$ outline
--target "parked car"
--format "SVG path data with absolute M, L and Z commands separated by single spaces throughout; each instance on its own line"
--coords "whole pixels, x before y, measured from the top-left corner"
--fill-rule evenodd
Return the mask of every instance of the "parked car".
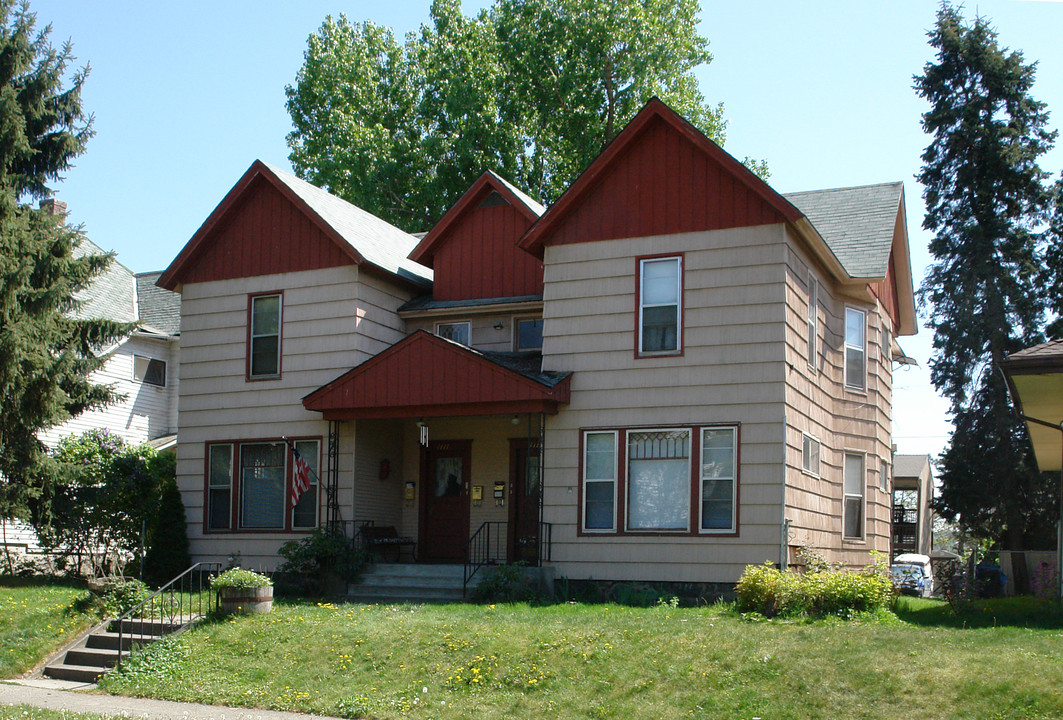
M 930 597 L 933 592 L 933 578 L 930 559 L 927 555 L 912 553 L 906 553 L 897 556 L 891 565 L 891 576 L 894 584 L 902 594 L 920 597 Z

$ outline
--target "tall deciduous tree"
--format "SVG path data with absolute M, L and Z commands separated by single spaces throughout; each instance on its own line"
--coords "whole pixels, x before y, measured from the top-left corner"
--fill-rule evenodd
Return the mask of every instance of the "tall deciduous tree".
M 644 0 L 630 4 L 601 0 L 500 0 L 473 18 L 462 14 L 459 0 L 434 0 L 429 23 L 399 45 L 390 30 L 367 23 L 353 24 L 345 17 L 329 18 L 309 41 L 304 64 L 287 94 L 294 130 L 287 136 L 296 173 L 405 229 L 413 231 L 428 229 L 485 169 L 498 171 L 546 202 L 554 201 L 651 96 L 658 95 L 721 144 L 724 136 L 723 106 L 708 104 L 699 89 L 693 70 L 711 61 L 707 41 L 697 33 L 697 0 Z M 764 163 L 752 163 L 753 170 L 766 174 Z
M 109 256 L 74 254 L 82 235 L 62 219 L 25 202 L 49 195 L 49 187 L 83 150 L 91 132 L 91 119 L 81 108 L 81 91 L 87 71 L 76 71 L 66 86 L 72 58 L 70 44 L 57 51 L 49 42 L 50 27 L 38 32 L 27 4 L 0 0 L 0 405 L 0 517 L 26 513 L 28 500 L 39 496 L 47 481 L 41 471 L 46 459 L 37 432 L 112 399 L 110 389 L 92 383 L 87 377 L 105 361 L 96 354 L 132 329 L 122 324 L 77 317 L 77 297 L 110 262 Z
M 950 401 L 955 430 L 943 458 L 937 510 L 950 519 L 957 518 L 976 535 L 997 540 L 1009 548 L 1019 548 L 1049 530 L 1044 521 L 1054 513 L 1051 496 L 1032 462 L 1025 430 L 1013 414 L 1005 385 L 995 366 L 1006 354 L 1042 341 L 1045 301 L 1037 277 L 1044 238 L 1043 229 L 1049 202 L 1045 173 L 1038 165 L 1039 158 L 1052 147 L 1057 133 L 1048 130 L 1046 106 L 1031 96 L 1036 66 L 997 44 L 997 34 L 984 17 L 967 23 L 959 10 L 945 3 L 928 38 L 937 55 L 916 79 L 915 89 L 931 106 L 923 116 L 923 128 L 932 138 L 922 157 L 924 164 L 918 177 L 923 186 L 927 209 L 923 226 L 935 234 L 930 247 L 934 259 L 919 293 L 934 333 L 931 376 L 936 388 Z

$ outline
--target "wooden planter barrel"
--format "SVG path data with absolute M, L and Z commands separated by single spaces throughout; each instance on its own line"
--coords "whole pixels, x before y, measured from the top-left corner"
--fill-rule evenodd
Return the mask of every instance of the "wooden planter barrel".
M 273 601 L 273 586 L 253 588 L 219 588 L 218 593 L 219 607 L 222 612 L 227 613 L 254 614 L 262 614 L 271 612 Z

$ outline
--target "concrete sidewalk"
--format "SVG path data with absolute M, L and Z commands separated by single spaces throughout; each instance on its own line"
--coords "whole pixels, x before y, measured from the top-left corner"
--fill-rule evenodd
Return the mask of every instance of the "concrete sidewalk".
M 237 708 L 93 694 L 77 691 L 96 687 L 91 685 L 51 680 L 21 680 L 0 683 L 0 706 L 25 705 L 55 710 L 63 710 L 80 713 L 93 713 L 111 717 L 140 718 L 155 720 L 308 720 L 312 719 L 321 720 L 323 716 L 265 710 Z

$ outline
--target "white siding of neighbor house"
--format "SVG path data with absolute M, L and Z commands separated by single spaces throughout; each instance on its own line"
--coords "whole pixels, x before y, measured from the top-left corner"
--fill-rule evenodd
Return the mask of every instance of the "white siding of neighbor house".
M 237 552 L 245 565 L 270 569 L 278 563 L 277 550 L 284 541 L 300 535 L 278 532 L 229 532 L 205 534 L 203 529 L 205 444 L 209 442 L 307 436 L 321 438 L 321 472 L 326 472 L 328 423 L 302 406 L 302 398 L 403 337 L 400 320 L 394 312 L 412 293 L 392 288 L 389 282 L 351 266 L 184 285 L 182 293 L 182 356 L 185 372 L 180 388 L 180 423 L 177 472 L 188 519 L 191 552 L 194 560 L 222 560 Z M 248 294 L 283 291 L 282 328 L 282 376 L 276 380 L 246 381 L 245 374 Z M 338 471 L 341 514 L 344 520 L 353 520 L 355 457 L 353 423 L 342 423 Z M 324 512 L 324 492 L 319 495 Z
M 179 383 L 179 375 L 177 342 L 133 336 L 118 345 L 102 368 L 91 376 L 93 383 L 109 385 L 121 397 L 117 402 L 104 408 L 88 411 L 58 426 L 51 428 L 41 435 L 41 441 L 52 448 L 62 437 L 104 427 L 130 443 L 138 443 L 176 432 L 176 394 Z M 136 381 L 133 372 L 135 355 L 166 361 L 166 387 L 160 387 Z
M 892 466 L 890 409 L 892 373 L 891 362 L 883 353 L 881 325 L 889 320 L 880 305 L 864 293 L 857 297 L 845 296 L 835 282 L 793 241 L 788 249 L 786 270 L 787 444 L 787 516 L 791 521 L 789 540 L 792 562 L 799 547 L 809 546 L 824 554 L 828 560 L 853 565 L 867 565 L 872 549 L 888 554 L 890 494 L 880 490 L 880 470 L 882 458 Z M 865 453 L 865 538 L 859 541 L 843 540 L 843 465 L 846 452 Z M 867 391 L 848 390 L 844 384 L 844 338 L 846 306 L 866 311 L 867 317 L 866 341 Z M 819 285 L 817 321 L 818 345 L 815 371 L 809 368 L 807 339 L 808 275 L 810 267 Z M 821 470 L 818 478 L 802 470 L 802 445 L 804 432 L 821 442 Z
M 757 227 L 556 246 L 546 248 L 545 273 L 544 370 L 571 371 L 571 403 L 546 421 L 543 519 L 553 524 L 553 563 L 560 575 L 580 579 L 734 583 L 746 565 L 779 560 L 781 532 L 783 417 L 785 394 L 785 287 L 786 239 L 782 224 Z M 740 425 L 738 537 L 577 535 L 580 429 L 658 426 L 684 427 L 730 423 Z M 684 253 L 684 309 L 683 356 L 635 359 L 636 260 L 637 256 Z

